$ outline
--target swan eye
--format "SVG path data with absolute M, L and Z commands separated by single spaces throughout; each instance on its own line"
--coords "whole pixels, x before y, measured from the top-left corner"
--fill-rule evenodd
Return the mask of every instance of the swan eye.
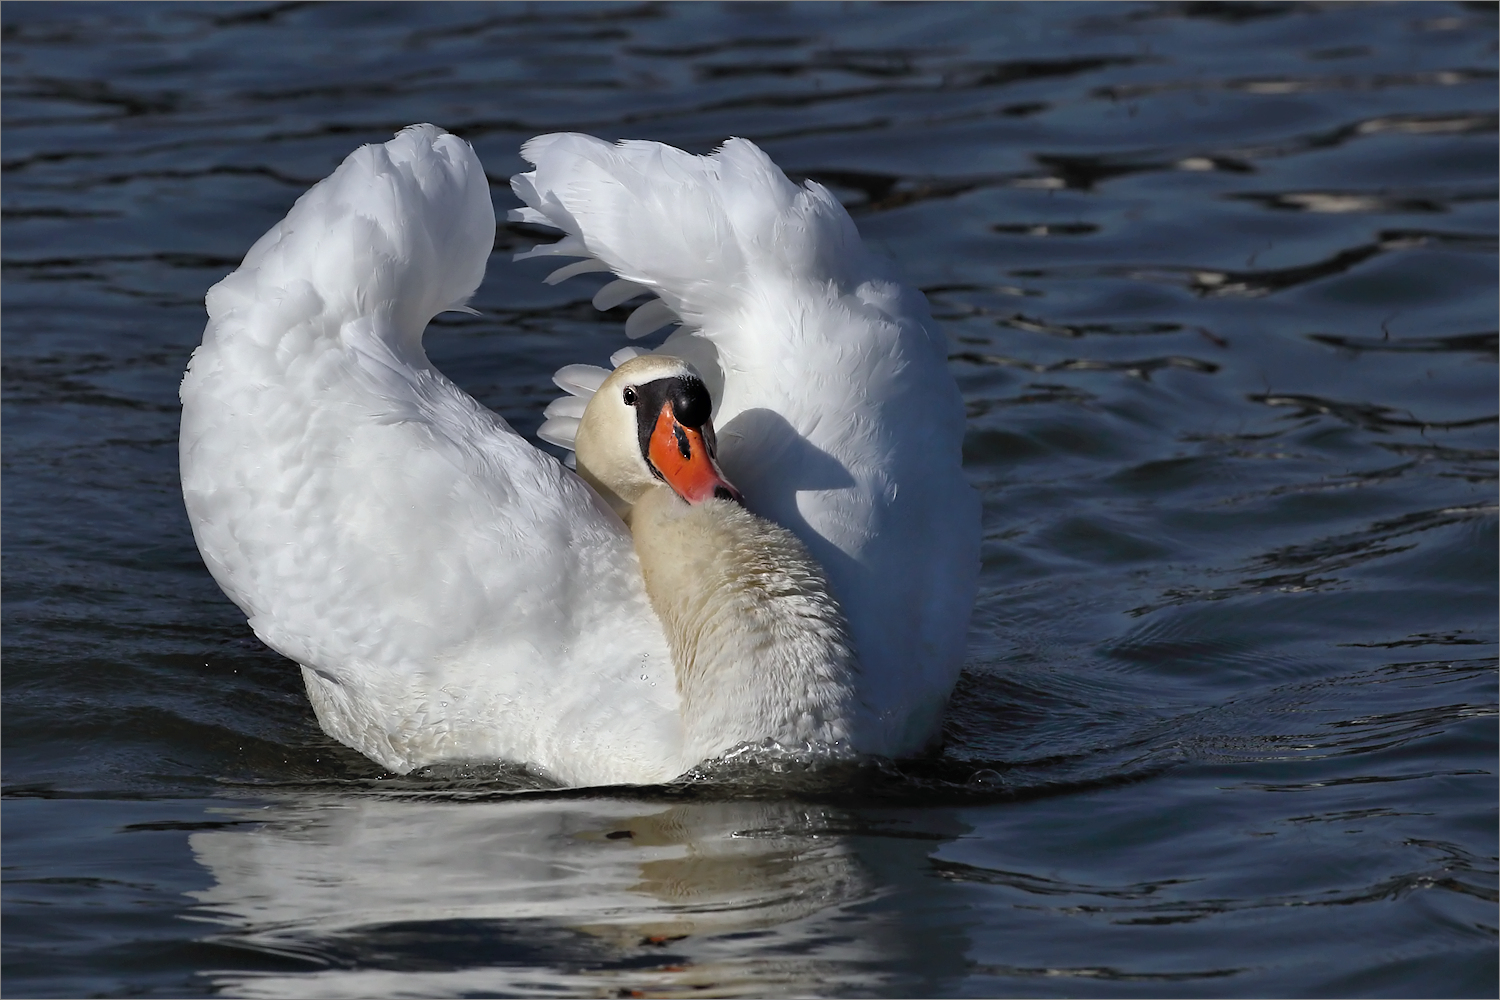
M 631 386 L 626 386 L 623 391 L 623 400 L 627 405 L 634 406 L 637 402 L 638 396 L 635 388 Z

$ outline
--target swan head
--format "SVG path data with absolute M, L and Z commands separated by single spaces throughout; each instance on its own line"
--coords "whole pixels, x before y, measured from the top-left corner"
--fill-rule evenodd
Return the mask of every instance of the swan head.
M 645 355 L 627 361 L 606 378 L 585 409 L 575 440 L 578 473 L 628 522 L 630 510 L 645 491 L 662 482 L 690 505 L 713 499 L 741 502 L 740 494 L 723 475 L 716 461 L 716 442 L 711 420 L 712 402 L 703 380 L 688 362 L 671 356 Z

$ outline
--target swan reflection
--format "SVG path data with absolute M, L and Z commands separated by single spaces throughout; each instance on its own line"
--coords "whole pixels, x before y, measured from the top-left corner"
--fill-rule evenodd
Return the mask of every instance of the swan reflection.
M 533 797 L 481 802 L 307 797 L 234 812 L 237 823 L 191 835 L 193 855 L 216 879 L 212 888 L 196 893 L 201 917 L 224 926 L 213 941 L 256 953 L 247 970 L 212 974 L 218 988 L 240 996 L 415 996 L 481 993 L 516 995 L 761 995 L 798 992 L 835 975 L 842 990 L 872 988 L 897 945 L 887 914 L 855 905 L 880 895 L 868 870 L 851 848 L 850 818 L 838 809 L 783 801 L 662 802 Z

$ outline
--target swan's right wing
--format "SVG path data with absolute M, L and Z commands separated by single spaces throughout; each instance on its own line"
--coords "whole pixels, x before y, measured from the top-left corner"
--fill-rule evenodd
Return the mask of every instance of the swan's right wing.
M 420 347 L 421 334 L 434 312 L 461 307 L 478 285 L 493 242 L 493 211 L 483 170 L 467 144 L 430 126 L 413 126 L 382 146 L 365 146 L 307 194 L 208 297 L 209 323 L 183 382 L 180 457 L 185 501 L 199 547 L 211 572 L 265 643 L 301 664 L 319 720 L 330 733 L 398 772 L 442 758 L 502 758 L 535 764 L 570 784 L 664 780 L 690 766 L 674 756 L 681 741 L 669 651 L 643 589 L 629 534 L 587 486 L 431 367 Z
M 963 406 L 947 363 L 947 344 L 920 292 L 902 283 L 887 264 L 866 251 L 846 210 L 816 183 L 794 185 L 754 143 L 732 138 L 710 156 L 697 156 L 651 141 L 608 143 L 577 133 L 535 137 L 521 151 L 535 168 L 512 179 L 512 188 L 525 204 L 512 217 L 561 229 L 565 238 L 520 256 L 579 257 L 547 278 L 556 282 L 587 271 L 608 270 L 616 277 L 594 297 L 601 309 L 649 292 L 659 296 L 636 308 L 626 325 L 627 337 L 639 337 L 670 323 L 682 323 L 659 350 L 684 357 L 700 370 L 714 398 L 721 464 L 753 509 L 792 530 L 822 563 L 851 624 L 863 672 L 861 689 L 873 717 L 859 749 L 893 755 L 917 750 L 938 731 L 942 709 L 962 664 L 978 569 L 980 502 L 962 472 Z M 567 445 L 571 430 L 564 400 L 543 436 Z

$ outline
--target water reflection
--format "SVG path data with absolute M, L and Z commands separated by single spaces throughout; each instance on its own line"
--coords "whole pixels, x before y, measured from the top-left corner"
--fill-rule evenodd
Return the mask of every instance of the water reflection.
M 832 976 L 847 990 L 873 990 L 903 949 L 890 912 L 862 905 L 889 893 L 853 848 L 862 829 L 841 809 L 783 801 L 654 802 L 521 796 L 466 802 L 332 796 L 290 799 L 257 809 L 234 810 L 237 823 L 191 835 L 193 857 L 216 879 L 212 888 L 197 893 L 199 916 L 224 925 L 214 942 L 254 953 L 246 971 L 212 974 L 218 988 L 240 996 L 454 995 L 459 993 L 673 995 L 709 991 L 719 996 L 797 993 Z M 898 866 L 917 870 L 942 836 L 883 838 L 877 855 L 902 854 Z M 963 951 L 961 934 L 946 947 Z

